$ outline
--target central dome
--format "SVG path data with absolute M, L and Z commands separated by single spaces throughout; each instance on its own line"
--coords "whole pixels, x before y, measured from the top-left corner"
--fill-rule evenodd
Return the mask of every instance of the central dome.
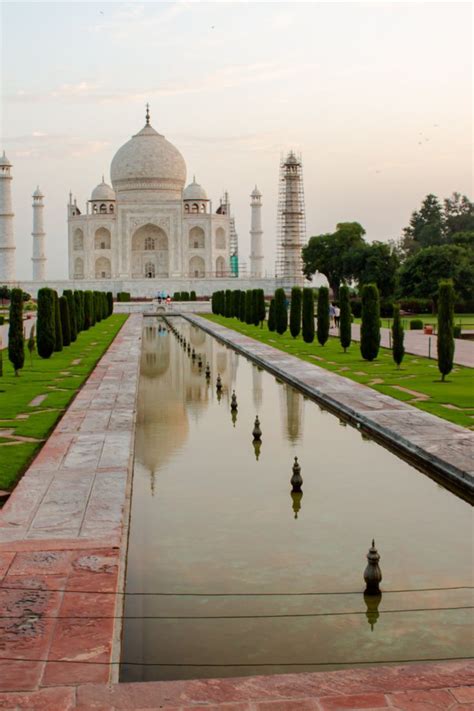
M 165 191 L 170 194 L 166 197 L 180 198 L 186 179 L 186 165 L 181 153 L 149 124 L 148 121 L 142 130 L 134 136 L 117 151 L 111 163 L 111 177 L 114 190 L 119 193 L 126 193 L 130 191 Z

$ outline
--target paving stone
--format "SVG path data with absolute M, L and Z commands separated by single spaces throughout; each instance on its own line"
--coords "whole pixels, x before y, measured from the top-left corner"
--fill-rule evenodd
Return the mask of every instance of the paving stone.
M 321 711 L 346 711 L 349 709 L 371 709 L 388 707 L 388 702 L 383 694 L 360 694 L 356 695 L 344 695 L 324 697 L 318 698 L 318 703 Z
M 449 691 L 445 689 L 432 689 L 432 690 L 397 692 L 388 695 L 387 697 L 391 705 L 403 711 L 434 711 L 438 709 L 441 711 L 448 709 L 456 700 Z
M 451 693 L 459 703 L 474 703 L 474 686 L 467 686 L 455 688 L 451 688 L 450 691 Z M 474 678 L 473 680 L 473 685 L 474 683 Z
M 14 576 L 54 575 L 64 574 L 68 573 L 71 565 L 71 553 L 68 551 L 39 551 L 35 552 L 23 552 L 17 553 L 14 561 L 11 565 L 9 571 L 9 577 Z
M 19 711 L 68 711 L 75 708 L 75 690 L 71 687 L 67 688 L 44 689 L 27 694 L 15 693 L 0 694 L 0 709 L 3 711 L 9 708 L 13 708 Z

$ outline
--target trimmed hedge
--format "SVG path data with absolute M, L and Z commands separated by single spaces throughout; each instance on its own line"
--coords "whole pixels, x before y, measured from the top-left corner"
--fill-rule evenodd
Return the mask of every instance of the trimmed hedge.
M 422 330 L 423 328 L 423 321 L 419 319 L 413 319 L 409 321 L 410 330 Z

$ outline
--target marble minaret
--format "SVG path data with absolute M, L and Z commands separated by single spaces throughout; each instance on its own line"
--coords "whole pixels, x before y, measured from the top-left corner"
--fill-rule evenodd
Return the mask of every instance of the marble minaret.
M 12 200 L 12 195 L 11 186 L 12 180 L 11 169 L 12 165 L 3 151 L 3 155 L 0 159 L 0 284 L 11 282 L 15 281 L 15 245 Z
M 251 194 L 251 219 L 250 240 L 251 244 L 250 265 L 250 274 L 251 278 L 261 278 L 263 275 L 263 255 L 262 234 L 263 236 L 261 213 L 262 204 L 261 200 L 262 196 L 256 185 Z
M 43 195 L 38 186 L 33 195 L 33 229 L 32 233 L 33 241 L 32 257 L 33 267 L 33 273 L 32 275 L 33 281 L 44 281 L 46 278 L 46 268 L 45 237 L 43 213 L 44 212 Z

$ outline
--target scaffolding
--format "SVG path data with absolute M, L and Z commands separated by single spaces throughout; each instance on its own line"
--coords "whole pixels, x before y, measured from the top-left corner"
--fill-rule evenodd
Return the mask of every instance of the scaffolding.
M 282 157 L 280 163 L 278 211 L 277 222 L 277 251 L 275 276 L 298 284 L 303 282 L 302 267 L 303 269 L 302 250 L 305 242 L 306 228 L 302 161 L 301 156 L 290 151 L 286 157 Z
M 216 212 L 219 214 L 227 215 L 229 218 L 229 229 L 230 233 L 229 237 L 230 259 L 230 268 L 231 276 L 239 277 L 238 248 L 238 236 L 235 225 L 235 220 L 234 216 L 231 212 L 231 210 L 228 193 L 226 190 L 224 196 L 220 201 L 220 205 Z

